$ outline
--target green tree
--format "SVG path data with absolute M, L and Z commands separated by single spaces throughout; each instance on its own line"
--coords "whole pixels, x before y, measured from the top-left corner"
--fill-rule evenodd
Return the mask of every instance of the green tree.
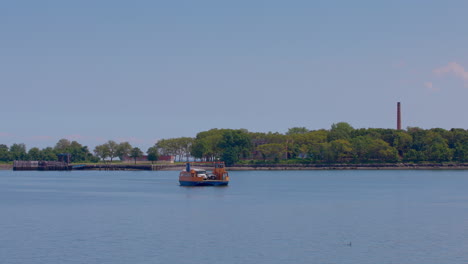
M 464 162 L 468 161 L 468 131 L 463 129 L 451 129 L 449 134 L 448 143 L 449 148 L 453 149 L 454 153 L 453 155 L 453 159 L 459 162 Z
M 178 147 L 176 141 L 176 139 L 172 138 L 170 139 L 162 139 L 157 142 L 156 145 L 158 148 L 159 153 L 160 153 L 163 155 L 177 156 L 178 154 Z
M 209 148 L 208 145 L 207 140 L 203 139 L 198 139 L 200 140 L 195 140 L 191 148 L 191 153 L 195 158 L 199 158 L 202 159 L 207 157 L 209 152 Z
M 9 151 L 12 159 L 15 160 L 25 160 L 27 159 L 27 155 L 26 148 L 25 144 L 21 143 L 16 143 L 12 145 L 11 145 Z
M 411 135 L 412 139 L 413 139 L 413 143 L 411 147 L 411 149 L 413 149 L 417 151 L 421 151 L 424 147 L 427 142 L 426 138 L 427 136 L 427 131 L 418 127 L 408 127 L 407 130 L 408 134 Z
M 69 146 L 65 149 L 64 153 L 69 153 L 71 156 L 71 162 L 85 162 L 94 160 L 92 155 L 88 149 L 88 147 L 82 145 L 76 141 L 72 141 Z
M 312 131 L 305 134 L 298 134 L 290 135 L 293 143 L 293 150 L 297 152 L 293 156 L 306 157 L 310 157 L 314 161 L 318 161 L 321 157 L 321 145 L 327 142 L 328 132 L 325 130 L 318 130 L 316 131 Z
M 257 147 L 257 150 L 260 151 L 264 159 L 264 160 L 269 159 L 273 159 L 277 162 L 285 152 L 286 146 L 283 144 L 275 143 L 271 143 L 269 144 L 264 144 Z
M 107 146 L 108 154 L 109 159 L 110 157 L 110 159 L 111 164 L 113 160 L 116 156 L 117 157 L 118 146 L 120 146 L 115 141 L 111 140 L 104 144 Z
M 28 155 L 29 159 L 34 161 L 43 160 L 42 158 L 42 154 L 40 149 L 36 147 L 32 147 L 28 152 Z
M 425 158 L 424 152 L 415 150 L 416 149 L 410 149 L 409 151 L 404 154 L 403 160 L 409 162 L 418 162 L 423 161 L 427 158 Z
M 404 156 L 405 153 L 410 150 L 413 143 L 413 139 L 411 135 L 407 133 L 402 131 L 397 131 L 399 132 L 396 132 L 393 144 L 393 146 L 397 149 L 398 153 L 401 157 Z
M 454 159 L 460 162 L 464 162 L 468 161 L 468 142 L 467 142 L 464 144 L 457 142 L 456 144 L 455 142 L 454 155 Z
M 368 136 L 358 136 L 356 137 L 351 139 L 352 149 L 353 149 L 352 154 L 354 161 L 359 162 L 364 162 L 368 161 L 370 157 L 369 157 L 368 153 L 370 148 L 370 146 L 372 143 L 372 138 Z
M 136 163 L 137 158 L 141 157 L 143 154 L 143 153 L 138 147 L 134 147 L 131 151 L 130 153 L 130 157 L 134 159 L 135 165 Z
M 381 139 L 373 139 L 370 141 L 369 150 L 368 148 L 367 158 L 370 160 L 379 161 L 390 162 L 394 162 L 398 160 L 398 154 L 397 150 L 393 147 L 392 147 L 385 141 Z
M 155 160 L 156 162 L 159 158 L 159 155 L 157 146 L 152 146 L 154 147 L 150 147 L 147 151 L 148 156 L 148 160 L 152 162 L 153 165 Z
M 398 159 L 397 152 L 395 148 L 390 146 L 387 142 L 379 138 L 374 138 L 368 135 L 366 136 L 359 136 L 351 139 L 352 146 L 353 160 L 360 162 L 374 161 L 383 162 L 394 162 Z
M 309 130 L 305 127 L 292 127 L 291 129 L 290 127 L 286 133 L 286 135 L 303 134 L 305 134 L 309 132 Z
M 0 161 L 9 161 L 11 160 L 10 157 L 9 149 L 7 145 L 1 144 L 0 145 Z
M 178 158 L 180 162 L 184 156 L 185 157 L 187 161 L 191 155 L 192 147 L 194 143 L 194 139 L 189 137 L 180 137 L 182 138 L 177 138 L 163 139 L 157 142 L 156 145 L 159 149 L 159 153 L 161 153 L 164 155 L 172 155 Z
M 428 131 L 422 139 L 422 148 L 428 161 L 437 161 L 439 162 L 452 160 L 454 151 L 448 147 L 447 140 L 443 138 L 440 134 L 434 131 Z
M 101 144 L 103 145 L 99 145 L 94 148 L 94 152 L 96 156 L 100 158 L 104 161 L 110 155 L 109 152 L 109 148 L 107 144 Z
M 342 163 L 346 162 L 351 158 L 352 150 L 353 150 L 351 144 L 348 140 L 343 139 L 340 139 L 330 142 L 330 151 L 331 151 L 334 162 L 338 162 Z
M 321 161 L 328 163 L 331 163 L 336 162 L 336 156 L 331 147 L 331 143 L 327 142 L 326 142 L 320 145 L 320 157 Z
M 67 153 L 71 155 L 71 162 L 83 162 L 96 161 L 94 157 L 90 152 L 87 146 L 83 146 L 83 145 L 76 141 L 71 141 L 67 139 L 60 139 L 56 144 L 53 150 L 56 154 Z
M 341 139 L 348 140 L 350 139 L 354 129 L 352 126 L 345 122 L 338 122 L 340 123 L 332 124 L 330 132 L 328 136 L 328 141 L 330 142 Z
M 462 143 L 460 144 L 468 143 L 468 131 L 464 129 L 456 128 L 454 128 L 450 130 L 447 135 L 447 141 L 450 148 L 455 148 L 457 143 Z
M 229 148 L 224 150 L 221 157 L 227 166 L 230 166 L 237 162 L 239 160 L 238 153 L 234 148 Z
M 71 145 L 71 144 L 70 140 L 66 139 L 63 138 L 58 141 L 55 146 L 54 149 L 56 152 L 57 153 L 68 153 L 69 148 Z
M 122 142 L 118 144 L 116 151 L 116 156 L 121 160 L 123 160 L 124 156 L 129 156 L 132 150 L 132 147 L 130 143 L 128 142 Z
M 179 155 L 180 157 L 185 156 L 186 160 L 187 161 L 188 161 L 191 155 L 192 146 L 194 142 L 194 138 L 188 137 L 183 137 L 178 139 L 177 143 L 179 151 Z
M 220 142 L 219 141 L 219 146 L 222 150 L 222 158 L 225 162 L 227 166 L 232 165 L 238 161 L 242 155 L 246 155 L 251 149 L 251 142 L 247 132 L 243 130 L 227 130 L 222 133 L 222 138 Z
M 194 140 L 190 149 L 192 156 L 208 161 L 212 161 L 220 157 L 222 152 L 220 145 L 224 132 L 229 131 L 228 129 L 212 129 L 207 131 L 199 132 Z
M 41 154 L 42 160 L 49 161 L 57 161 L 57 154 L 55 150 L 51 147 L 47 147 L 41 150 Z

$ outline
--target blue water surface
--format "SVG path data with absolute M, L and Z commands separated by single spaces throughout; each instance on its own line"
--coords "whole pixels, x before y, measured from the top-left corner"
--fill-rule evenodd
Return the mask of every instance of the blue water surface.
M 178 171 L 108 171 L 28 172 L 0 171 L 0 263 L 16 264 L 41 263 L 249 263 L 361 263 L 427 263 L 468 263 L 468 171 L 232 171 L 230 185 L 226 187 L 182 187 L 178 185 Z

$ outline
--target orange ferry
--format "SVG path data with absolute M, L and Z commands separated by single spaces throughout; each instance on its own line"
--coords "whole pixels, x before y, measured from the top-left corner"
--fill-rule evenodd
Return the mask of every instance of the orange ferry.
M 205 169 L 191 168 L 191 163 L 187 163 L 186 164 L 186 169 L 180 172 L 179 178 L 179 182 L 181 186 L 224 186 L 228 185 L 229 181 L 229 177 L 228 173 L 225 169 L 225 165 L 224 162 L 199 162 L 205 164 L 210 163 L 214 164 L 214 168 L 211 172 L 207 172 Z M 198 162 L 191 162 L 196 163 Z

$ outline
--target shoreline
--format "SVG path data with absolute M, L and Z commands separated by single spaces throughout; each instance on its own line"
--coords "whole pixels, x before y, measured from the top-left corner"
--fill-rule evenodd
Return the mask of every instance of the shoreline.
M 13 168 L 13 164 L 0 164 L 0 170 L 12 170 Z
M 328 164 L 294 165 L 246 165 L 227 167 L 228 170 L 233 171 L 263 170 L 468 170 L 468 164 L 464 163 L 465 164 L 406 164 L 400 163 L 398 164 Z
M 406 163 L 396 163 L 394 164 L 388 163 L 386 164 L 267 164 L 245 165 L 237 165 L 226 167 L 228 171 L 253 171 L 257 170 L 262 171 L 277 170 L 281 171 L 288 170 L 468 170 L 468 163 L 455 163 L 451 164 L 435 163 L 420 164 Z M 97 164 L 93 165 L 87 165 L 86 168 L 81 168 L 78 170 L 135 170 L 168 171 L 177 171 L 185 168 L 185 164 L 148 165 L 148 164 L 127 165 L 121 164 Z M 13 164 L 0 164 L 0 170 L 13 170 Z M 207 169 L 212 168 L 209 166 L 201 166 Z

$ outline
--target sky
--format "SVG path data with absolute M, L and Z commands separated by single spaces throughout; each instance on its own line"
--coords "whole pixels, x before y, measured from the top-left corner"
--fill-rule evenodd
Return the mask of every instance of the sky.
M 0 110 L 2 117 L 0 124 L 0 144 L 26 143 L 27 148 L 53 146 L 61 138 L 75 140 L 92 148 L 109 140 L 126 141 L 145 150 L 161 138 L 194 137 L 199 132 L 215 128 L 244 128 L 254 132 L 285 132 L 292 127 L 305 127 L 312 130 L 326 128 L 337 122 L 347 122 L 355 128 L 396 128 L 396 104 L 401 101 L 403 127 L 440 128 L 468 128 L 467 104 L 468 92 L 468 1 L 381 1 L 239 0 L 233 1 L 211 0 L 131 1 L 109 0 L 53 1 L 18 0 L 0 2 Z

